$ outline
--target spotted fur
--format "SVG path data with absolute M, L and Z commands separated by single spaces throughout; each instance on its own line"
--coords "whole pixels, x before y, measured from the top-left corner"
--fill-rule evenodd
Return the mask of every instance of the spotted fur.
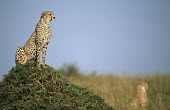
M 40 68 L 40 52 L 42 52 L 42 66 L 45 67 L 45 60 L 47 48 L 48 44 L 50 40 L 50 38 L 52 34 L 51 29 L 49 24 L 50 22 L 51 21 L 55 19 L 54 13 L 49 11 L 45 11 L 47 12 L 42 12 L 41 17 L 37 25 L 36 24 L 36 28 L 35 30 L 30 37 L 26 43 L 23 47 L 18 47 L 17 52 L 16 50 L 15 60 L 16 64 L 25 64 L 28 60 L 32 60 L 32 59 L 36 60 L 38 68 L 39 66 Z
M 147 92 L 148 86 L 147 82 L 140 82 L 137 87 L 137 91 L 135 95 L 131 101 L 129 102 L 127 106 L 128 110 L 147 110 L 148 103 Z

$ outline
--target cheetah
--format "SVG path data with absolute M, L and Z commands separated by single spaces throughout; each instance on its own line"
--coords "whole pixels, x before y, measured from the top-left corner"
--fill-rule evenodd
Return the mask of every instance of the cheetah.
M 148 85 L 147 82 L 140 82 L 137 87 L 137 91 L 135 95 L 131 101 L 130 101 L 126 107 L 130 110 L 146 110 L 146 109 L 148 105 L 147 93 L 146 90 L 148 89 Z
M 42 65 L 44 69 L 46 67 L 45 62 L 46 52 L 48 44 L 49 44 L 50 38 L 52 34 L 50 26 L 50 22 L 55 19 L 54 13 L 50 11 L 44 11 L 46 12 L 42 12 L 41 15 L 40 19 L 36 26 L 35 30 L 30 37 L 23 47 L 19 46 L 16 52 L 15 59 L 16 64 L 24 64 L 28 61 L 31 60 L 35 60 L 37 64 L 37 67 L 40 67 L 40 54 L 42 51 Z

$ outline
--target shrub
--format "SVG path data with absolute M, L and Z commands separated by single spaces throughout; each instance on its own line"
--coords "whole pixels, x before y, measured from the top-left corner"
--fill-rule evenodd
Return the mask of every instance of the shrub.
M 63 64 L 63 65 L 59 70 L 59 72 L 63 74 L 63 75 L 70 76 L 76 76 L 80 75 L 80 72 L 78 67 L 74 64 Z
M 87 88 L 83 88 L 79 86 L 75 85 L 71 83 L 65 78 L 56 70 L 53 68 L 48 66 L 46 69 L 38 69 L 34 63 L 29 63 L 22 65 L 18 65 L 10 70 L 9 72 L 3 79 L 0 83 L 0 109 L 24 109 L 22 110 L 29 109 L 40 109 L 71 110 L 80 110 L 84 109 L 91 110 L 114 110 L 111 106 L 107 105 L 101 97 L 88 90 Z

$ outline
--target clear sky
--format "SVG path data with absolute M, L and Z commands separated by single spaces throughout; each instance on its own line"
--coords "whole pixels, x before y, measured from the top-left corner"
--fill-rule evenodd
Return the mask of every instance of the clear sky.
M 15 53 L 18 46 L 23 46 L 34 30 L 36 25 L 40 18 L 41 12 L 46 11 L 53 11 L 56 17 L 55 21 L 50 22 L 53 34 L 47 50 L 46 63 L 51 66 L 58 68 L 64 63 L 76 63 L 83 73 L 95 71 L 101 73 L 112 72 L 120 74 L 125 72 L 132 73 L 156 73 L 154 72 L 165 73 L 170 72 L 170 0 L 0 0 L 0 51 L 0 76 L 6 74 L 15 64 Z

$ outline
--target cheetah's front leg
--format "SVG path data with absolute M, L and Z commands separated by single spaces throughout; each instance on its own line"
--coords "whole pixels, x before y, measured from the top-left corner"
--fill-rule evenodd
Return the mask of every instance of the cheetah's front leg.
M 44 48 L 43 46 L 42 53 L 42 64 L 43 68 L 46 68 L 45 61 L 46 54 L 47 46 L 47 44 Z
M 36 53 L 37 66 L 39 69 L 40 67 L 40 46 L 37 46 Z

